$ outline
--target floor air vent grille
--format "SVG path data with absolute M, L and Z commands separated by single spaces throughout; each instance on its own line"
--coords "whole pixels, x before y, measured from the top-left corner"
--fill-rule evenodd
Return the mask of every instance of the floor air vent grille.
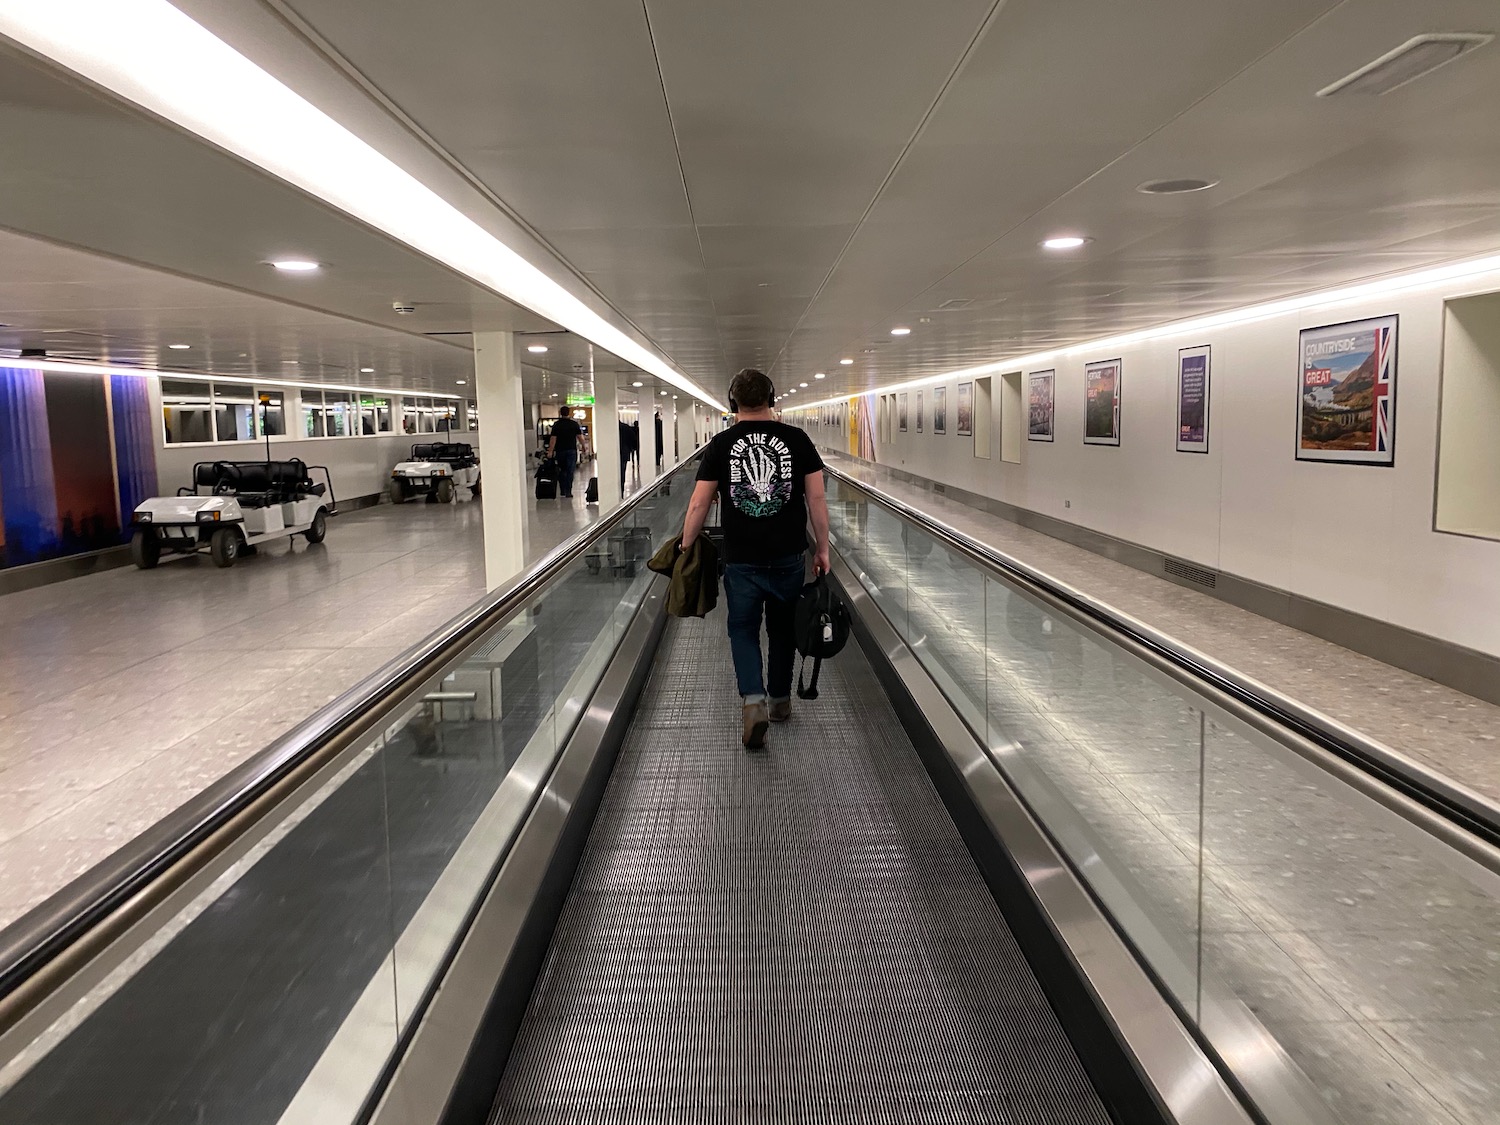
M 1217 583 L 1217 574 L 1210 570 L 1174 559 L 1168 558 L 1163 560 L 1163 568 L 1166 574 L 1184 581 L 1193 583 L 1211 589 L 1215 588 Z

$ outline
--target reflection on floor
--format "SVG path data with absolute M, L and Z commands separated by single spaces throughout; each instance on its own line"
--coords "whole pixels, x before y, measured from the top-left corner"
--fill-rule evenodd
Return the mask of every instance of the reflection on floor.
M 1197 701 L 1179 685 L 901 527 L 882 511 L 834 504 L 835 537 L 866 578 L 876 600 L 985 735 L 1032 806 L 1063 809 L 1058 841 L 1094 878 L 1096 892 L 1125 924 L 1177 998 L 1214 1035 L 1214 1014 L 1204 997 L 1226 987 L 1274 1034 L 1349 1125 L 1480 1125 L 1500 1117 L 1500 889 L 1492 874 L 1440 846 L 1310 763 Z
M 348 512 L 331 523 L 325 544 L 311 548 L 299 538 L 267 545 L 226 572 L 203 555 L 164 564 L 153 573 L 126 568 L 0 597 L 0 871 L 0 926 L 13 920 L 454 615 L 484 593 L 481 506 L 410 503 Z M 536 502 L 528 528 L 527 558 L 539 557 L 597 516 L 596 506 L 584 506 L 581 489 L 575 501 Z

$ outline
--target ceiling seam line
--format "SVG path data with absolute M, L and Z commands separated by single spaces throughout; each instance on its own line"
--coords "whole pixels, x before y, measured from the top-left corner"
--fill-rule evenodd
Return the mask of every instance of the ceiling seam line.
M 464 180 L 487 201 L 531 237 L 590 292 L 680 371 L 687 372 L 666 349 L 590 281 L 586 275 L 548 239 L 452 153 L 441 144 L 343 55 L 285 0 L 258 0 L 272 15 L 359 89 L 397 124 Z
M 830 267 L 780 348 L 772 369 L 779 365 L 790 343 L 811 310 L 831 281 L 858 235 L 911 150 L 922 135 L 955 81 L 1005 5 L 1006 0 L 996 0 L 967 44 L 879 185 Z
M 728 360 L 724 345 L 720 316 L 712 291 L 707 285 L 709 269 L 685 171 L 678 132 L 667 89 L 659 51 L 647 0 L 641 0 L 642 15 L 655 66 L 667 121 L 674 145 L 674 150 L 685 203 L 698 247 L 709 301 L 713 312 L 716 342 L 720 353 L 721 377 L 727 372 Z
M 1350 0 L 1338 0 L 1334 4 L 1268 48 L 1156 127 L 1129 144 L 1125 149 L 1050 201 L 1025 216 L 912 297 L 913 302 L 941 284 L 1046 210 L 1060 202 L 1110 169 L 1164 130 L 1169 128 L 1197 107 L 1284 46 L 1330 16 L 1338 9 L 1347 5 Z M 1081 267 L 1059 274 L 1063 279 L 1081 271 Z

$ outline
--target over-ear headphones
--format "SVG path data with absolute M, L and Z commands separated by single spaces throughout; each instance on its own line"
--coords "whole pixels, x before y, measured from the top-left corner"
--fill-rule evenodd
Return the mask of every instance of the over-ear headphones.
M 776 390 L 773 381 L 766 375 L 758 370 L 746 369 L 765 378 L 770 386 L 770 392 L 767 403 L 767 408 L 774 407 L 776 399 Z M 740 410 L 737 402 L 731 392 L 728 396 L 728 404 L 730 413 L 737 414 Z M 733 380 L 730 386 L 733 387 Z M 741 372 L 742 375 L 747 372 Z

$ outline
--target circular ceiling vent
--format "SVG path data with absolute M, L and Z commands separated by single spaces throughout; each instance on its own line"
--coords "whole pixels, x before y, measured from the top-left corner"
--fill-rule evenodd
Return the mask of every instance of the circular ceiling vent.
M 1184 194 L 1206 190 L 1217 185 L 1218 181 L 1196 178 L 1180 178 L 1154 181 L 1141 184 L 1136 190 L 1142 193 L 1157 195 Z

